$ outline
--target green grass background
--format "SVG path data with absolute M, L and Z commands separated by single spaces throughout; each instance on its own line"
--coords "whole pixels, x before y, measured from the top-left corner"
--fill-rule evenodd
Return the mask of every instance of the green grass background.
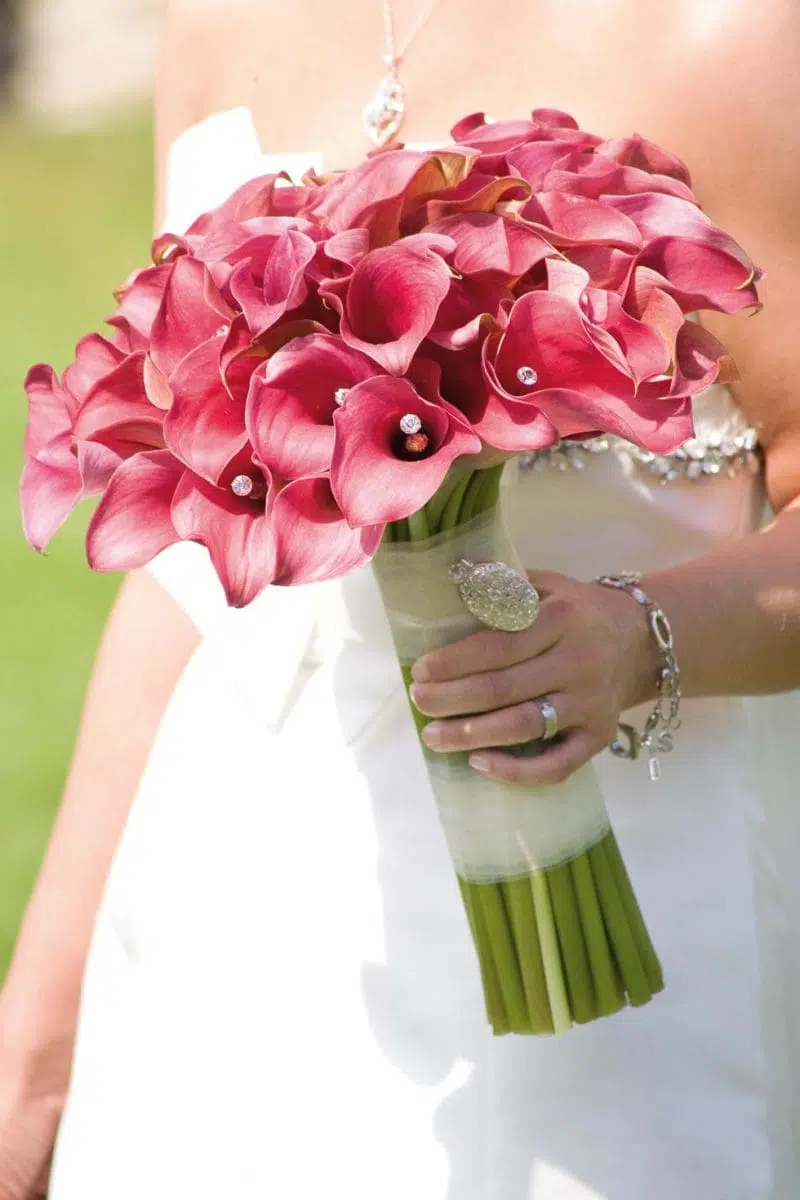
M 25 417 L 24 374 L 30 364 L 43 359 L 60 369 L 69 361 L 74 343 L 81 334 L 98 327 L 113 308 L 112 289 L 147 258 L 152 210 L 151 137 L 146 118 L 133 118 L 97 133 L 57 134 L 38 131 L 13 118 L 0 122 L 0 482 L 0 980 L 5 972 L 15 934 L 47 837 L 65 775 L 84 690 L 100 629 L 120 580 L 90 573 L 85 563 L 81 544 L 88 512 L 76 514 L 42 559 L 28 547 L 21 536 L 17 495 Z

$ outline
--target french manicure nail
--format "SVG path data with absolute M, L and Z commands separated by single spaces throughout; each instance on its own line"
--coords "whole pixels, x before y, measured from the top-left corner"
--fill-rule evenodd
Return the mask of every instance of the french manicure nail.
M 491 769 L 490 760 L 485 756 L 477 754 L 479 755 L 471 755 L 468 760 L 470 767 L 481 773 L 488 773 Z
M 432 749 L 438 749 L 441 744 L 442 738 L 442 727 L 440 722 L 429 722 L 423 729 L 421 734 L 422 738 L 428 747 Z

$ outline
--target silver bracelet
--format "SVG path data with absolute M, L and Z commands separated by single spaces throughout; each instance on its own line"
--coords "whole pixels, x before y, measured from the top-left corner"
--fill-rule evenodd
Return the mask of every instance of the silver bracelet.
M 641 733 L 630 725 L 621 722 L 618 727 L 619 735 L 610 746 L 611 753 L 620 758 L 637 759 L 643 748 L 647 752 L 649 777 L 655 781 L 660 777 L 659 754 L 671 751 L 674 745 L 674 734 L 680 727 L 679 711 L 681 699 L 680 670 L 675 656 L 672 630 L 667 617 L 657 604 L 653 602 L 640 586 L 642 575 L 637 572 L 623 572 L 618 575 L 602 575 L 595 580 L 598 584 L 624 591 L 645 608 L 650 631 L 658 647 L 662 659 L 658 682 L 658 697 Z

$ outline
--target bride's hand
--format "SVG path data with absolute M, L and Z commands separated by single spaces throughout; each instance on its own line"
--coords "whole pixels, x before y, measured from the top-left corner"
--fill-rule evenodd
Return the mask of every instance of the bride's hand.
M 425 743 L 434 751 L 469 751 L 472 767 L 499 780 L 531 786 L 560 782 L 610 744 L 615 737 L 621 712 L 653 697 L 659 656 L 648 630 L 644 610 L 623 592 L 549 573 L 532 571 L 528 576 L 543 598 L 540 614 L 530 629 L 519 633 L 484 631 L 425 655 L 413 666 L 412 698 L 420 712 L 435 719 L 422 730 Z M 517 745 L 543 737 L 544 721 L 538 701 L 547 700 L 556 709 L 561 734 L 543 754 L 535 757 L 515 756 L 496 748 Z

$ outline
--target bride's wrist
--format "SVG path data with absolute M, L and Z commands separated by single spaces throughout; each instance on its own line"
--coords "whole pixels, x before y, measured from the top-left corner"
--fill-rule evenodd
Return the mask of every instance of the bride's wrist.
M 641 705 L 654 702 L 658 694 L 658 683 L 661 664 L 661 655 L 652 634 L 645 610 L 624 591 L 608 587 L 603 590 L 603 602 L 616 627 L 616 635 L 619 648 L 619 668 L 617 680 L 617 691 L 620 712 L 624 713 Z
M 21 1022 L 12 1019 L 0 997 L 0 1077 L 22 1097 L 35 1098 L 62 1104 L 68 1088 L 71 1071 L 75 1031 L 58 1023 L 50 1024 L 41 1020 L 33 1021 L 29 1018 Z

